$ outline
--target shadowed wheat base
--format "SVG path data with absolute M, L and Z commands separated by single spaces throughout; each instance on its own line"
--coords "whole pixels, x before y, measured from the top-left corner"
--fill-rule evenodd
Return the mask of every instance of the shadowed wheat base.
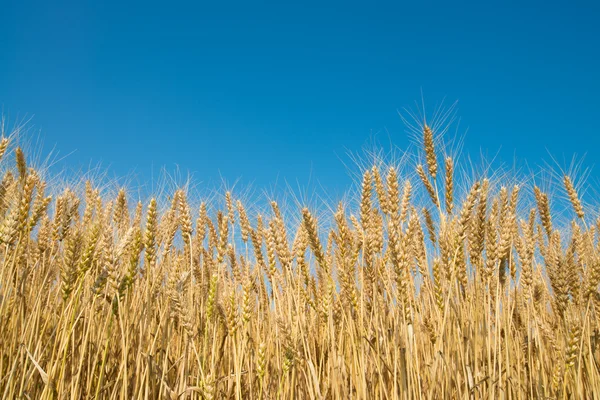
M 68 188 L 53 200 L 45 195 L 45 184 L 35 170 L 28 168 L 22 150 L 14 150 L 15 164 L 7 159 L 9 139 L 0 142 L 3 176 L 0 187 L 0 395 L 4 398 L 55 399 L 73 398 L 182 399 L 255 398 L 361 399 L 454 398 L 599 398 L 600 256 L 597 224 L 586 215 L 570 176 L 563 177 L 563 196 L 568 196 L 573 209 L 560 212 L 574 216 L 569 229 L 555 229 L 553 198 L 534 185 L 504 187 L 484 178 L 470 182 L 465 193 L 456 193 L 454 173 L 457 167 L 449 156 L 438 165 L 435 134 L 426 124 L 423 128 L 424 161 L 409 178 L 392 169 L 369 168 L 365 173 L 355 216 L 342 205 L 328 217 L 332 227 L 328 233 L 310 209 L 296 210 L 295 219 L 283 214 L 274 201 L 268 216 L 249 215 L 243 204 L 227 192 L 222 210 L 215 204 L 202 204 L 199 210 L 191 210 L 184 190 L 175 190 L 170 207 L 159 213 L 156 200 L 130 208 L 125 190 L 115 198 L 105 198 L 88 182 L 81 197 Z M 427 204 L 415 205 L 413 190 L 423 192 Z

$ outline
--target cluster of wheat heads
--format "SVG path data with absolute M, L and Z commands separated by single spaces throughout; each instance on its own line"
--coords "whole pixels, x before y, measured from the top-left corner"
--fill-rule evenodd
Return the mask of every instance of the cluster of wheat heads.
M 124 189 L 111 199 L 88 182 L 79 196 L 73 188 L 59 189 L 51 199 L 40 173 L 29 167 L 21 149 L 11 150 L 6 137 L 0 143 L 2 179 L 0 186 L 0 391 L 2 398 L 50 399 L 77 398 L 185 399 L 252 398 L 366 399 L 435 398 L 594 398 L 599 391 L 600 261 L 598 222 L 586 214 L 571 178 L 565 175 L 561 191 L 573 207 L 559 211 L 573 221 L 559 230 L 553 196 L 531 183 L 507 187 L 482 177 L 456 186 L 454 159 L 436 155 L 434 131 L 423 126 L 424 161 L 412 176 L 400 176 L 396 168 L 365 169 L 353 214 L 349 204 L 341 204 L 329 217 L 303 207 L 289 216 L 274 201 L 265 215 L 251 213 L 228 191 L 222 201 L 191 208 L 185 190 L 175 190 L 168 206 L 160 210 L 155 199 L 134 206 Z

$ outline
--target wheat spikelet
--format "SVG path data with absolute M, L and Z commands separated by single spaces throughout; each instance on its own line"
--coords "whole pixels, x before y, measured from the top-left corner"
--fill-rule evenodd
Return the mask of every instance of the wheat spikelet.
M 439 205 L 437 195 L 434 188 L 429 179 L 426 175 L 422 165 L 420 163 L 417 167 L 417 173 L 419 177 L 424 185 L 427 192 L 434 206 L 438 207 Z
M 312 250 L 319 265 L 321 269 L 327 271 L 329 270 L 320 240 L 319 240 L 317 228 L 317 223 L 316 219 L 312 215 L 306 207 L 302 211 L 305 230 L 306 230 L 309 245 Z
M 241 201 L 237 200 L 237 206 L 239 221 L 241 229 L 242 240 L 247 243 L 249 235 L 251 229 L 251 225 L 245 209 Z
M 157 252 L 156 246 L 157 236 L 157 205 L 156 201 L 153 197 L 149 204 L 147 212 L 144 240 L 145 250 L 145 266 L 146 271 L 153 269 L 155 265 Z
M 574 210 L 579 219 L 583 219 L 585 215 L 581 202 L 579 198 L 576 190 L 569 176 L 565 175 L 563 179 L 563 182 Z
M 0 140 L 0 161 L 1 161 L 5 154 L 9 144 L 9 139 L 5 137 L 2 137 Z
M 548 196 L 544 193 L 536 186 L 534 189 L 535 196 L 537 204 L 538 210 L 543 227 L 544 227 L 548 237 L 550 237 L 552 230 L 552 226 L 550 210 Z
M 454 180 L 454 170 L 453 161 L 451 157 L 447 157 L 445 160 L 445 172 L 446 170 L 445 179 L 445 205 L 447 214 L 452 214 L 453 207 L 454 183 L 453 178 Z
M 15 152 L 16 162 L 20 180 L 24 180 L 27 175 L 27 165 L 25 156 L 23 151 L 20 147 L 16 147 Z
M 437 162 L 434 145 L 434 141 L 433 132 L 431 128 L 426 124 L 424 124 L 423 129 L 423 139 L 426 156 L 428 171 L 434 180 L 437 173 Z
M 390 200 L 378 168 L 374 166 L 371 171 L 374 179 L 375 187 L 381 210 L 386 215 L 389 211 L 389 204 Z

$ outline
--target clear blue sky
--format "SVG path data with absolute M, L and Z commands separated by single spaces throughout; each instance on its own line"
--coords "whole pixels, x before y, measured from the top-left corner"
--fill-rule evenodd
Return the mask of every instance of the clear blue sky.
M 597 164 L 600 157 L 598 117 L 600 85 L 600 10 L 597 2 L 416 2 L 362 3 L 256 2 L 93 2 L 4 1 L 0 10 L 0 103 L 11 122 L 33 115 L 33 131 L 42 133 L 45 152 L 55 147 L 70 165 L 110 164 L 111 176 L 133 172 L 144 182 L 162 166 L 193 172 L 198 181 L 233 180 L 239 177 L 261 188 L 282 180 L 308 182 L 310 174 L 335 191 L 349 182 L 342 161 L 346 150 L 357 151 L 375 135 L 383 142 L 406 146 L 408 135 L 396 111 L 421 99 L 421 91 L 432 106 L 445 97 L 448 103 L 458 99 L 462 134 L 468 128 L 465 150 L 476 154 L 481 149 L 494 153 L 502 147 L 501 157 L 510 162 L 514 155 L 536 164 L 548 159 L 546 149 L 559 158 L 586 154 L 586 165 Z

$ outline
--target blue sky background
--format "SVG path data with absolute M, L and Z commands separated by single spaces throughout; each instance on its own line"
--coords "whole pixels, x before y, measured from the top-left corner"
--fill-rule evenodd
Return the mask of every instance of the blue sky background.
M 240 179 L 257 187 L 271 187 L 277 181 L 308 183 L 312 178 L 333 192 L 342 190 L 351 182 L 344 165 L 347 150 L 357 152 L 373 139 L 385 145 L 390 141 L 403 148 L 409 140 L 397 110 L 415 105 L 423 93 L 429 111 L 445 97 L 447 105 L 459 100 L 460 134 L 466 133 L 465 152 L 476 154 L 483 150 L 510 163 L 515 156 L 535 165 L 549 159 L 548 151 L 561 161 L 586 154 L 584 165 L 593 166 L 600 158 L 598 117 L 600 85 L 600 10 L 597 2 L 391 2 L 387 3 L 255 2 L 85 2 L 3 1 L 0 16 L 0 103 L 9 121 L 14 123 L 32 116 L 30 135 L 42 135 L 44 153 L 54 149 L 67 158 L 60 163 L 78 168 L 100 163 L 110 169 L 109 176 L 134 175 L 139 182 L 150 182 L 162 167 L 192 172 L 198 182 Z

